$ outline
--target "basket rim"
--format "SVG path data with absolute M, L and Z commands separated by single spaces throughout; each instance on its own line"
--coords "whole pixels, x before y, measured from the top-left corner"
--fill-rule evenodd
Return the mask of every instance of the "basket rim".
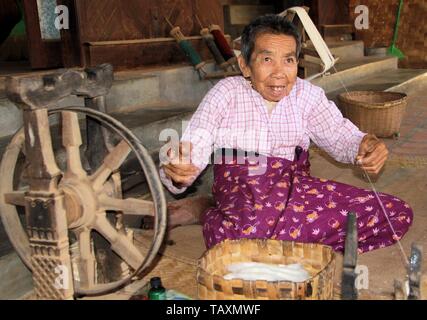
M 379 108 L 377 109 L 383 108 L 387 108 L 395 106 L 403 103 L 407 101 L 408 95 L 402 92 L 386 91 L 350 91 L 348 92 L 344 92 L 338 95 L 338 100 L 341 102 L 348 103 L 354 106 L 360 106 L 366 108 Z M 375 102 L 364 102 L 353 99 L 351 99 L 351 95 L 361 96 L 362 95 L 373 95 L 390 96 L 394 95 L 395 96 L 401 96 L 395 100 L 384 102 L 383 103 L 379 102 L 373 103 Z
M 199 284 L 199 274 L 203 273 L 207 274 L 211 276 L 216 276 L 221 277 L 223 281 L 230 282 L 238 280 L 238 281 L 254 283 L 285 283 L 302 284 L 307 283 L 318 277 L 321 272 L 326 269 L 330 267 L 332 263 L 334 263 L 336 259 L 336 253 L 331 246 L 326 245 L 318 243 L 304 243 L 292 241 L 277 240 L 269 239 L 227 239 L 217 244 L 209 250 L 206 251 L 198 261 L 197 270 L 197 281 Z M 264 242 L 275 241 L 283 243 L 296 243 L 306 245 L 312 245 L 327 248 L 331 253 L 331 259 L 325 265 L 323 269 L 314 274 L 308 279 L 306 281 L 298 282 L 289 281 L 281 280 L 270 281 L 266 280 L 246 280 L 237 278 L 228 280 L 223 277 L 225 276 L 211 274 L 201 267 L 201 263 L 204 258 L 208 255 L 210 250 L 225 243 L 231 243 L 246 242 L 249 241 L 257 241 Z

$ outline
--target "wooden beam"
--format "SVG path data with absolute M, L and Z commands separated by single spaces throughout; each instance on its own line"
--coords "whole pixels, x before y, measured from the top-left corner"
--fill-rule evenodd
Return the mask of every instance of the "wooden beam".
M 127 40 L 119 41 L 112 41 L 92 42 L 85 44 L 86 57 L 88 66 L 93 66 L 104 63 L 110 63 L 114 65 L 115 70 L 123 70 L 133 68 L 148 66 L 156 66 L 177 64 L 184 63 L 188 63 L 187 58 L 173 38 L 156 38 L 152 39 Z M 193 36 L 187 38 L 194 48 L 200 55 L 204 61 L 211 61 L 213 58 L 208 48 L 200 36 Z M 230 37 L 225 38 L 230 41 Z

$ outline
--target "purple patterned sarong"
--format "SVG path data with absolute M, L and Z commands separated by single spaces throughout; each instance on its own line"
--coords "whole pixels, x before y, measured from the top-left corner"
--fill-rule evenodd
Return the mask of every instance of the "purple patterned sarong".
M 360 189 L 346 184 L 317 178 L 310 176 L 310 165 L 307 151 L 303 151 L 293 162 L 283 158 L 267 157 L 265 174 L 259 175 L 252 174 L 257 167 L 246 157 L 243 164 L 238 164 L 236 157 L 228 158 L 223 157 L 223 163 L 214 165 L 214 183 L 212 189 L 216 206 L 207 210 L 203 217 L 203 231 L 206 245 L 209 248 L 226 239 L 255 238 L 266 238 L 307 243 L 320 243 L 331 246 L 336 251 L 344 251 L 347 216 L 349 212 L 355 212 L 357 216 L 359 243 L 359 253 L 365 252 L 392 245 L 406 233 L 412 223 L 413 213 L 409 205 L 396 197 L 381 193 L 379 194 L 396 234 L 394 234 L 372 190 Z

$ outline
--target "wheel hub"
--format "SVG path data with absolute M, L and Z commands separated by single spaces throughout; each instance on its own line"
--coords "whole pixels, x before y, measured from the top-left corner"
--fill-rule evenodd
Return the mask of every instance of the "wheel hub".
M 94 191 L 89 182 L 75 179 L 68 179 L 60 183 L 59 188 L 63 190 L 68 225 L 70 230 L 82 227 L 87 227 L 91 226 L 99 207 L 97 196 Z

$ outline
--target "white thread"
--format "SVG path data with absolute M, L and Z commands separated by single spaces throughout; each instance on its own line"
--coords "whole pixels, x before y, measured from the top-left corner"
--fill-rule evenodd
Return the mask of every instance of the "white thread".
M 379 197 L 378 192 L 377 192 L 375 187 L 370 178 L 369 175 L 366 170 L 362 167 L 363 170 L 367 178 L 380 205 L 394 235 L 395 235 L 396 239 L 401 251 L 405 261 L 406 265 L 410 264 L 409 263 L 409 261 L 399 239 L 389 218 L 387 214 L 383 204 L 380 198 Z
M 361 165 L 362 170 L 363 169 L 364 173 L 367 178 L 369 183 L 371 186 L 375 196 L 384 214 L 396 240 L 398 244 L 406 264 L 407 265 L 409 265 L 409 261 L 407 256 L 404 250 L 400 240 L 391 222 L 383 204 L 373 183 L 370 178 L 368 173 L 365 168 Z M 351 96 L 351 94 L 348 90 L 343 81 L 335 66 L 333 66 L 333 68 L 347 94 Z

